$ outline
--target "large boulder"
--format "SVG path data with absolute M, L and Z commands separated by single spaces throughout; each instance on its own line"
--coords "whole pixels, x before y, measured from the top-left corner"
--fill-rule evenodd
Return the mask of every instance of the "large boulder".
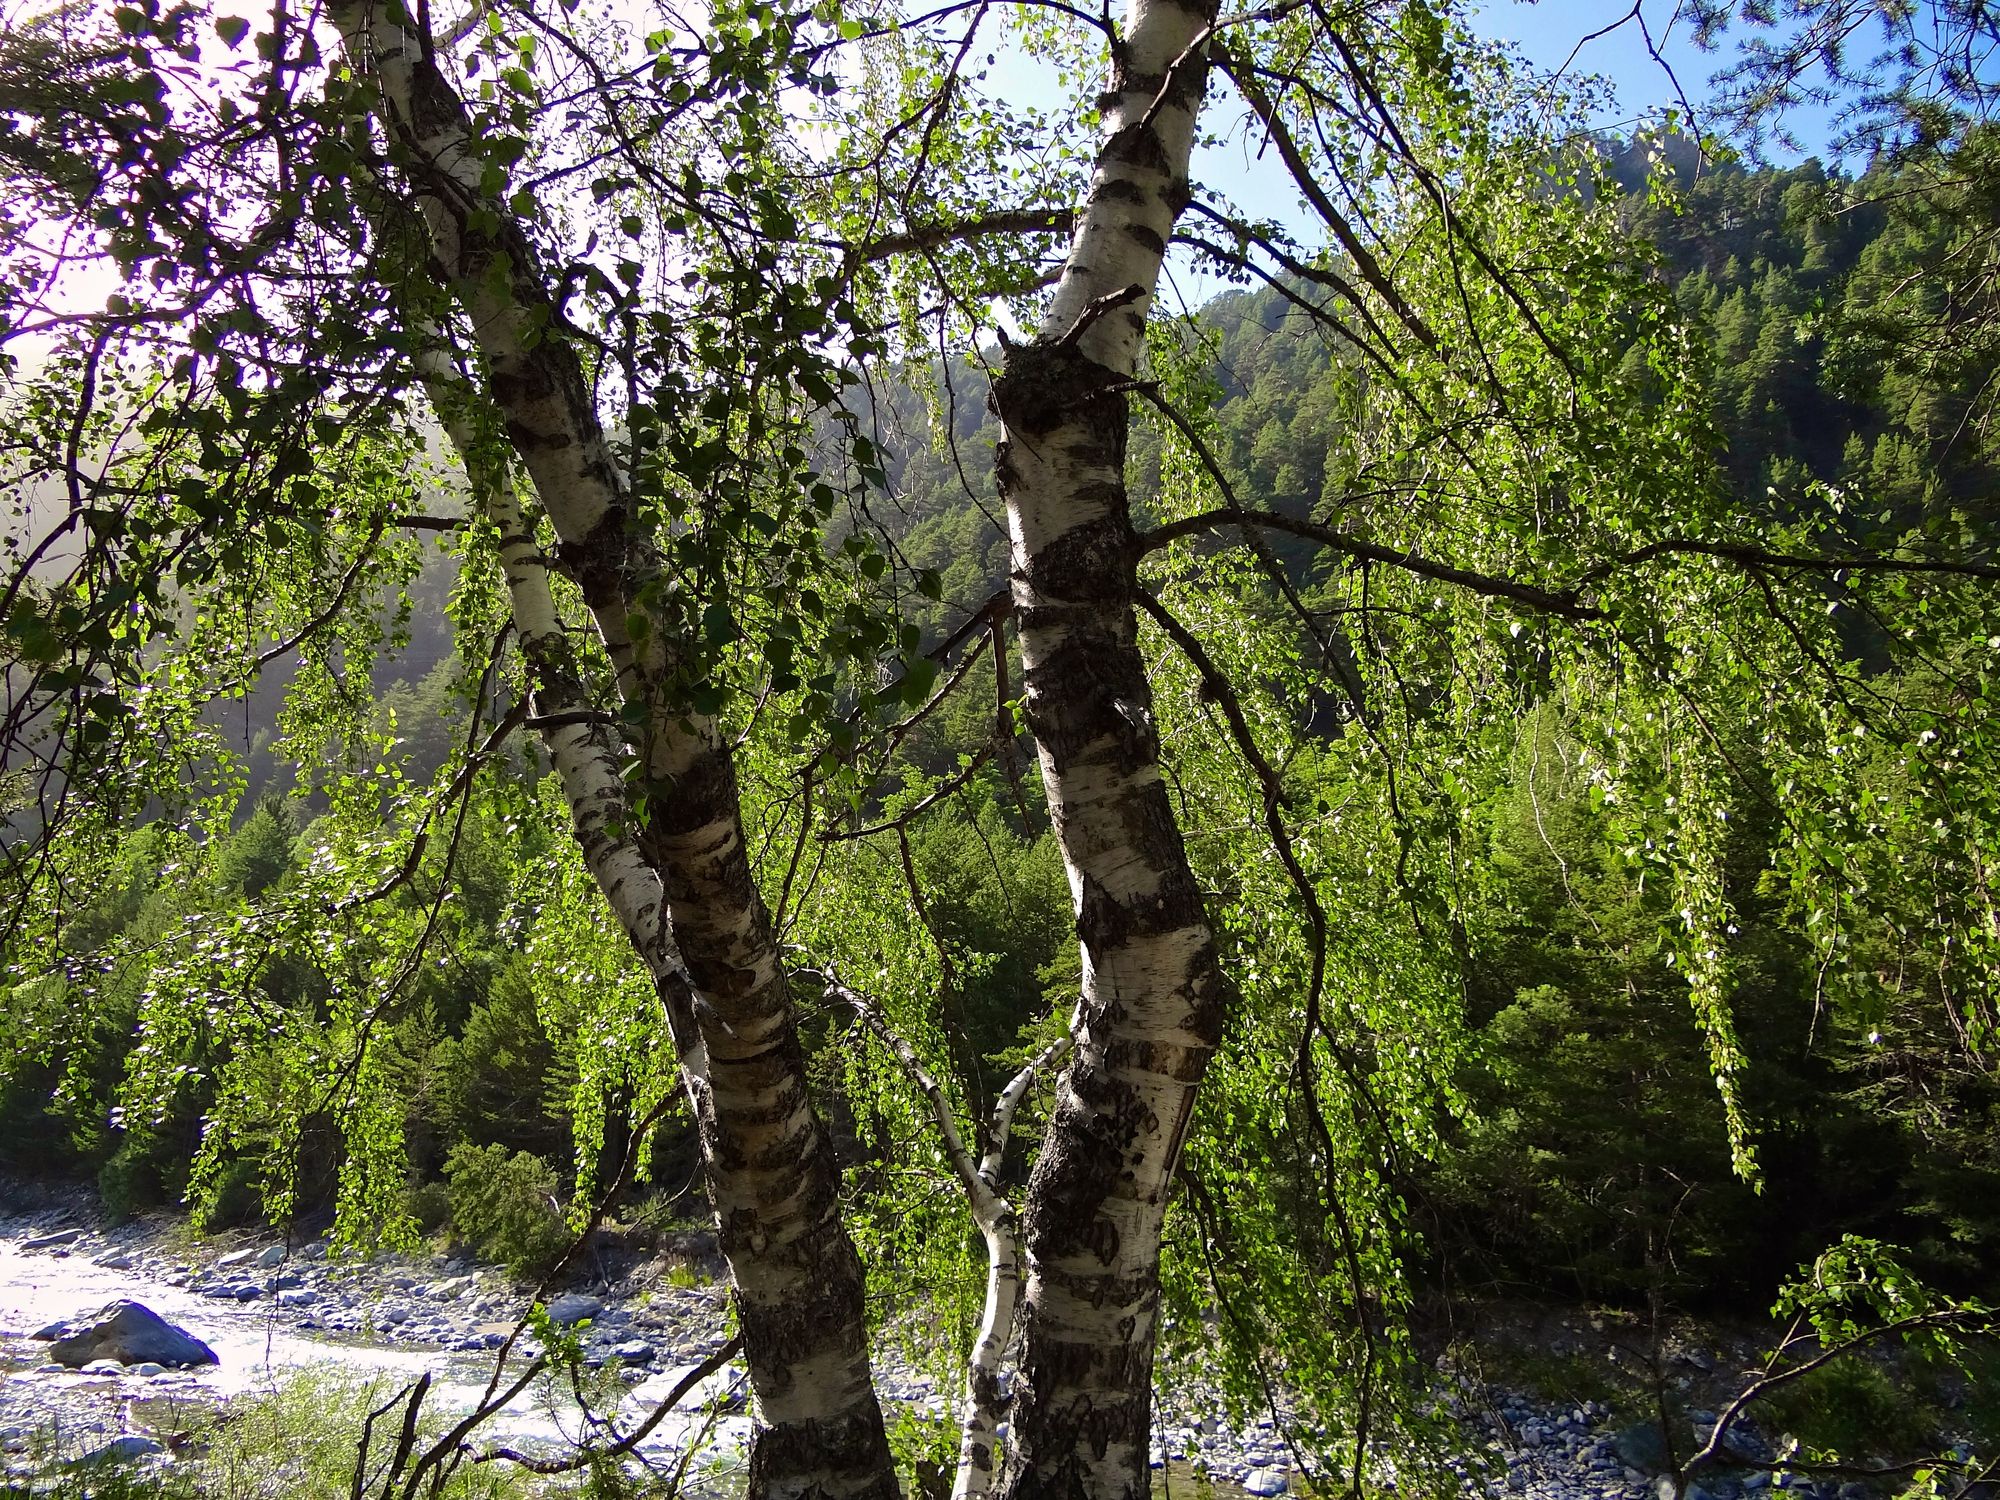
M 579 1293 L 565 1293 L 555 1298 L 548 1304 L 547 1311 L 551 1321 L 560 1326 L 572 1325 L 581 1321 L 594 1318 L 602 1311 L 603 1304 L 601 1300 L 591 1295 Z
M 93 1315 L 70 1325 L 70 1332 L 56 1339 L 50 1352 L 53 1360 L 70 1368 L 80 1368 L 94 1360 L 113 1359 L 127 1365 L 150 1361 L 170 1368 L 219 1363 L 216 1355 L 205 1343 L 167 1322 L 141 1303 L 120 1299 Z

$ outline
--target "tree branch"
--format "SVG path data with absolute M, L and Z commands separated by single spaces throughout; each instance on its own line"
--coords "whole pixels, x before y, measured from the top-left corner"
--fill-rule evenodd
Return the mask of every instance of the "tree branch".
M 1157 528 L 1138 539 L 1141 556 L 1180 538 L 1227 525 L 1254 527 L 1296 536 L 1345 554 L 1361 562 L 1380 564 L 1490 597 L 1503 599 L 1539 613 L 1583 623 L 1604 618 L 1604 610 L 1580 602 L 1578 587 L 1559 592 L 1429 559 L 1413 552 L 1364 541 L 1327 526 L 1270 512 L 1247 510 L 1230 505 Z
M 1070 232 L 1074 224 L 1074 210 L 1066 207 L 1005 209 L 960 220 L 914 227 L 844 247 L 850 264 L 872 264 L 898 255 L 920 253 L 965 240 L 1009 234 L 1053 234 Z

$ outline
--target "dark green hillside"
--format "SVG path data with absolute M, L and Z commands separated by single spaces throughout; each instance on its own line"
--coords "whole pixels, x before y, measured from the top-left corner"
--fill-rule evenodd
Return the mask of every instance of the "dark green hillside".
M 1845 1231 L 1903 1243 L 1954 1286 L 1992 1290 L 2000 1255 L 2000 1106 L 1988 1002 L 1955 990 L 1949 956 L 1928 951 L 1919 912 L 1854 933 L 1880 952 L 1880 985 L 1825 991 L 1785 903 L 1769 893 L 1767 833 L 1755 817 L 1734 828 L 1729 880 L 1743 918 L 1730 998 L 1752 1062 L 1746 1091 L 1767 1185 L 1761 1198 L 1736 1179 L 1704 1048 L 1661 936 L 1662 896 L 1602 845 L 1587 787 L 1563 767 L 1565 725 L 1541 721 L 1482 796 L 1479 833 L 1492 878 L 1466 944 L 1467 1003 L 1481 1039 L 1446 1156 L 1415 1183 L 1438 1283 L 1631 1301 L 1659 1291 L 1686 1302 L 1753 1308 L 1779 1275 Z M 1918 527 L 1972 556 L 1992 554 L 2000 451 L 1991 423 L 2000 318 L 1995 269 L 2000 200 L 1995 138 L 1978 133 L 1952 152 L 1838 179 L 1817 166 L 1690 176 L 1676 210 L 1632 199 L 1631 228 L 1652 240 L 1708 355 L 1723 464 L 1738 505 L 1779 519 L 1836 517 L 1855 544 L 1881 546 Z M 505 1146 L 562 1171 L 579 1056 L 538 1012 L 508 905 L 546 851 L 547 827 L 483 814 L 468 826 L 451 960 L 423 978 L 396 1034 L 406 1133 L 421 1178 L 433 1184 L 453 1150 Z M 955 1059 L 975 1094 L 1017 1046 L 1020 1018 L 1076 984 L 1055 845 L 1023 821 L 1040 790 L 1025 738 L 1010 769 L 994 760 L 965 776 L 964 801 L 913 824 L 911 861 L 935 895 L 929 919 L 958 956 L 944 995 Z M 1300 517 L 1330 515 L 1362 463 L 1350 426 L 1359 375 L 1322 330 L 1270 288 L 1221 295 L 1182 334 L 1212 352 L 1214 446 L 1248 503 Z M 984 371 L 962 362 L 926 389 L 876 386 L 865 410 L 889 480 L 868 511 L 908 568 L 937 570 L 941 598 L 908 604 L 933 641 L 1006 583 L 1009 547 L 994 491 Z M 17 1071 L 1 1100 L 0 1165 L 61 1174 L 100 1170 L 116 1201 L 139 1204 L 182 1191 L 218 1038 L 181 1036 L 175 1087 L 156 1119 L 106 1129 L 146 978 L 143 967 L 99 981 L 99 1024 L 78 1056 Z M 201 883 L 178 882 L 168 856 L 141 839 L 70 929 L 75 944 L 127 965 L 185 920 L 293 889 L 300 838 L 326 799 L 293 795 L 317 781 L 273 752 L 286 678 L 275 674 L 215 719 L 248 776 L 236 832 Z M 413 779 L 429 774 L 463 732 L 465 705 L 446 618 L 452 564 L 433 554 L 416 580 L 406 634 L 372 669 L 375 715 Z M 981 661 L 964 690 L 909 736 L 903 770 L 871 788 L 864 812 L 906 805 L 961 769 L 992 731 L 992 666 Z M 276 953 L 254 980 L 276 1005 L 312 1004 L 336 982 L 304 954 Z M 1158 485 L 1158 435 L 1141 430 L 1133 454 L 1142 499 Z M 1311 591 L 1316 562 L 1279 544 L 1300 588 Z M 247 1212 L 248 1163 L 233 1169 L 230 1211 Z M 416 1188 L 424 1215 L 444 1212 L 435 1186 Z M 395 903 L 416 914 L 426 891 L 414 887 Z

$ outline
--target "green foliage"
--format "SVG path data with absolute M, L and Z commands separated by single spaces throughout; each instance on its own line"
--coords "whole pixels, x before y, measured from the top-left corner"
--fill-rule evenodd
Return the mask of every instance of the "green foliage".
M 1933 1479 L 1977 1475 L 1995 1460 L 1990 1431 L 1967 1432 L 1966 1414 L 1946 1410 L 1969 1378 L 1975 1381 L 2000 1357 L 2000 1322 L 1983 1304 L 1942 1294 L 1918 1279 L 1892 1247 L 1848 1234 L 1783 1287 L 1773 1313 L 1788 1323 L 1784 1336 L 1743 1398 L 1753 1417 L 1783 1431 L 1781 1458 L 1805 1466 L 1842 1465 L 1913 1474 L 1910 1495 L 1937 1493 Z M 1960 1388 L 1943 1401 L 1947 1380 Z
M 949 1495 L 958 1457 L 958 1435 L 955 1422 L 945 1414 L 928 1412 L 909 1404 L 899 1404 L 887 1411 L 889 1441 L 908 1493 L 922 1500 L 933 1500 Z
M 467 1142 L 455 1147 L 444 1163 L 453 1230 L 483 1257 L 503 1264 L 522 1280 L 537 1279 L 551 1267 L 573 1237 L 566 1226 L 561 1180 L 544 1159 L 500 1145 L 477 1146 Z
M 1364 1413 L 1424 1430 L 1409 1313 L 1455 1255 L 1516 1289 L 1739 1299 L 1801 1247 L 1766 1232 L 1754 1185 L 1817 1205 L 1793 1235 L 1865 1227 L 1970 1280 L 1996 1264 L 1995 851 L 2000 845 L 1992 592 L 1971 577 L 1835 566 L 1828 556 L 1991 561 L 1994 138 L 1950 131 L 1862 178 L 1722 169 L 1682 183 L 1587 141 L 1592 100 L 1512 73 L 1445 6 L 1342 6 L 1338 58 L 1317 5 L 1245 22 L 1242 44 L 1298 76 L 1265 126 L 1314 140 L 1382 257 L 1292 242 L 1280 226 L 1190 217 L 1210 267 L 1238 277 L 1262 241 L 1286 274 L 1153 335 L 1131 456 L 1145 526 L 1240 512 L 1145 553 L 1145 644 L 1176 817 L 1236 991 L 1169 1214 L 1175 1335 L 1246 1406 L 1275 1361 L 1341 1467 Z M 557 783 L 498 730 L 544 683 L 515 645 L 493 529 L 459 516 L 410 365 L 464 335 L 399 232 L 348 78 L 316 92 L 219 80 L 220 131 L 185 138 L 155 66 L 194 13 L 123 7 L 67 57 L 37 25 L 0 44 L 0 116 L 0 168 L 120 269 L 117 314 L 11 378 L 5 482 L 21 535 L 76 531 L 69 575 L 22 572 L 1 616 L 13 751 L 62 769 L 34 858 L 7 861 L 4 1147 L 45 1170 L 92 1169 L 121 1210 L 186 1193 L 212 1222 L 259 1186 L 274 1217 L 332 1205 L 348 1243 L 402 1242 L 439 1221 L 438 1164 L 456 1231 L 525 1275 L 549 1263 L 638 1121 L 665 1119 L 681 1084 L 653 980 L 608 921 Z M 488 192 L 571 279 L 543 290 L 608 410 L 637 551 L 608 652 L 589 628 L 588 572 L 532 513 L 528 539 L 566 566 L 555 588 L 591 733 L 639 747 L 609 833 L 638 831 L 678 793 L 644 753 L 663 722 L 705 715 L 739 755 L 758 878 L 796 969 L 814 1080 L 834 1122 L 882 1319 L 948 1379 L 969 1341 L 983 1267 L 926 1109 L 881 1043 L 820 1002 L 816 971 L 866 991 L 974 1127 L 1007 1070 L 1061 1028 L 1080 982 L 1064 864 L 1021 748 L 1005 631 L 955 680 L 924 651 L 1008 578 L 969 359 L 998 294 L 1022 326 L 1039 313 L 1036 255 L 982 235 L 880 263 L 862 250 L 916 202 L 940 224 L 1002 202 L 1068 202 L 1096 106 L 1022 109 L 944 72 L 975 50 L 909 26 L 877 38 L 851 16 L 720 6 L 705 24 L 701 89 L 650 39 L 621 106 L 644 167 L 613 152 L 559 213 L 535 210 L 560 77 L 499 18 L 461 39 Z M 1074 82 L 1100 61 L 1052 11 L 1014 23 L 1016 43 Z M 34 242 L 0 223 L 0 338 L 39 296 Z M 866 362 L 923 350 L 873 422 Z M 122 143 L 86 183 L 46 143 L 103 145 Z M 1047 1120 L 1046 1079 L 1014 1127 L 1024 1146 Z M 1288 522 L 1240 548 L 1241 507 Z M 908 1458 L 944 1450 L 934 1425 L 902 1434 Z
M 262 802 L 248 820 L 229 837 L 216 857 L 216 878 L 223 887 L 253 900 L 281 880 L 289 869 L 295 833 L 283 803 Z
M 541 1021 L 527 965 L 515 961 L 499 971 L 482 1001 L 475 1004 L 458 1035 L 441 1039 L 429 1056 L 435 1075 L 430 1111 L 447 1141 L 499 1145 L 549 1158 L 565 1153 L 572 1139 L 568 1108 L 575 1083 L 574 1067 L 567 1054 L 559 1055 Z
M 409 1216 L 421 1234 L 428 1236 L 437 1234 L 453 1223 L 451 1192 L 443 1181 L 427 1181 L 413 1186 L 408 1193 L 407 1209 Z
M 1771 1394 L 1759 1419 L 1771 1430 L 1797 1440 L 1802 1456 L 1843 1455 L 1861 1456 L 1922 1448 L 1937 1441 L 1939 1412 L 1925 1409 L 1902 1378 L 1863 1358 L 1830 1363 Z

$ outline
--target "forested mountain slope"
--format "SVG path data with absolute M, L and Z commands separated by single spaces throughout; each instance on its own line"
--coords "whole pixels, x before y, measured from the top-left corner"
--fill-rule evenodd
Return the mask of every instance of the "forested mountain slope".
M 1659 930 L 1669 915 L 1641 872 L 1603 850 L 1560 722 L 1526 724 L 1507 779 L 1490 789 L 1484 834 L 1496 876 L 1487 928 L 1468 944 L 1469 996 L 1486 1045 L 1466 1081 L 1472 1106 L 1451 1154 L 1411 1190 L 1423 1203 L 1433 1249 L 1463 1283 L 1623 1298 L 1651 1290 L 1751 1307 L 1783 1271 L 1844 1231 L 1915 1245 L 1946 1279 L 1991 1291 L 2000 1243 L 2000 1089 L 1991 1048 L 1992 1001 L 1955 984 L 1950 954 L 1926 947 L 1920 914 L 1899 932 L 1856 929 L 1851 940 L 1879 947 L 1880 985 L 1827 989 L 1793 917 L 1767 888 L 1767 838 L 1784 790 L 1735 828 L 1730 878 L 1743 911 L 1731 998 L 1745 1038 L 1765 1185 L 1761 1195 L 1736 1178 L 1703 1047 Z M 1878 162 L 1857 178 L 1830 175 L 1817 161 L 1792 169 L 1727 166 L 1697 175 L 1677 151 L 1679 197 L 1669 206 L 1645 198 L 1646 151 L 1613 143 L 1604 148 L 1627 189 L 1630 231 L 1652 242 L 1706 353 L 1723 469 L 1737 506 L 1779 524 L 1808 523 L 1866 548 L 1892 549 L 1914 532 L 1967 558 L 1991 558 L 2000 535 L 2000 435 L 1993 430 L 2000 329 L 1991 136 L 1975 133 L 1955 157 Z M 1245 505 L 1339 521 L 1367 453 L 1348 421 L 1357 361 L 1275 288 L 1219 296 L 1178 332 L 1212 352 L 1211 442 Z M 1004 586 L 1008 549 L 982 454 L 999 434 L 969 365 L 933 382 L 927 400 L 954 420 L 929 443 L 925 405 L 909 392 L 877 392 L 873 410 L 892 457 L 889 520 L 911 565 L 937 568 L 946 584 L 934 631 Z M 927 763 L 940 776 L 979 730 L 964 718 Z M 1134 439 L 1141 486 L 1157 480 L 1157 434 Z M 1312 590 L 1314 562 L 1276 540 L 1302 590 Z M 1856 648 L 1868 654 L 1872 621 L 1846 620 Z
M 1768 812 L 1750 808 L 1731 831 L 1730 878 L 1743 920 L 1731 961 L 1732 1002 L 1750 1061 L 1745 1093 L 1766 1182 L 1762 1198 L 1736 1176 L 1703 1045 L 1661 935 L 1663 895 L 1594 832 L 1592 793 L 1552 712 L 1523 725 L 1504 775 L 1480 789 L 1478 828 L 1491 876 L 1460 943 L 1469 1013 L 1479 1032 L 1444 1155 L 1401 1181 L 1425 1235 L 1432 1285 L 1757 1308 L 1778 1276 L 1845 1231 L 1906 1243 L 1946 1282 L 1990 1293 L 2000 1256 L 2000 1086 L 1993 1067 L 1990 1000 L 1956 988 L 1950 955 L 1928 950 L 1917 921 L 1854 932 L 1879 950 L 1878 984 L 1827 988 L 1784 900 L 1766 891 Z M 1991 556 L 2000 456 L 1992 435 L 1994 349 L 1992 141 L 1975 135 L 1953 169 L 1883 163 L 1855 181 L 1822 171 L 1725 168 L 1684 183 L 1678 208 L 1630 198 L 1630 230 L 1651 240 L 1707 348 L 1724 463 L 1737 505 L 1777 520 L 1830 517 L 1858 545 L 1883 547 L 1914 528 L 1971 556 Z M 590 1069 L 589 1039 L 564 1032 L 520 896 L 535 843 L 480 813 L 464 831 L 464 895 L 448 909 L 449 960 L 421 976 L 398 1028 L 394 1086 L 408 1105 L 394 1132 L 413 1152 L 412 1202 L 426 1226 L 452 1211 L 436 1177 L 452 1161 L 468 1204 L 474 1179 L 508 1159 L 528 1192 L 574 1174 L 567 1136 L 578 1101 L 628 1098 L 628 1080 L 578 1081 Z M 1038 1039 L 1021 1028 L 1077 983 L 1060 858 L 1039 825 L 1037 780 L 1025 756 L 973 763 L 995 711 L 990 663 L 908 738 L 909 770 L 859 815 L 962 785 L 909 831 L 909 858 L 932 897 L 927 916 L 951 950 L 943 1002 L 952 1055 L 975 1099 Z M 1358 366 L 1324 330 L 1269 287 L 1222 295 L 1170 336 L 1204 349 L 1214 372 L 1203 419 L 1226 474 L 1248 504 L 1298 517 L 1340 515 L 1373 459 L 1350 423 Z M 226 1037 L 145 1035 L 144 968 L 98 981 L 110 999 L 85 1047 L 12 1077 L 0 1153 L 12 1169 L 100 1173 L 115 1203 L 136 1205 L 179 1195 L 208 1099 L 202 1062 Z M 939 599 L 910 608 L 933 640 L 1006 586 L 1007 540 L 995 496 L 985 372 L 963 364 L 915 389 L 876 386 L 858 406 L 885 455 L 887 485 L 868 513 L 911 569 L 936 569 Z M 291 878 L 328 778 L 315 771 L 311 804 L 271 757 L 276 685 L 230 708 L 225 737 L 248 764 L 239 828 L 206 883 L 188 889 L 144 839 L 134 840 L 72 935 L 82 947 L 170 953 L 177 922 L 203 904 L 257 896 Z M 467 671 L 444 632 L 449 574 L 425 567 L 407 646 L 374 671 L 385 756 L 421 778 L 463 733 Z M 311 954 L 274 954 L 251 981 L 284 1005 L 337 987 Z M 106 1120 L 136 1034 L 165 1090 L 154 1118 Z M 863 1184 L 884 1125 L 860 1095 L 836 1125 Z M 248 1214 L 256 1132 L 251 1121 L 226 1210 Z M 1139 434 L 1139 492 L 1158 484 L 1158 434 Z M 1277 544 L 1297 587 L 1312 598 L 1319 563 Z M 816 1066 L 855 1089 L 830 1042 Z M 610 971 L 563 982 L 624 983 Z

